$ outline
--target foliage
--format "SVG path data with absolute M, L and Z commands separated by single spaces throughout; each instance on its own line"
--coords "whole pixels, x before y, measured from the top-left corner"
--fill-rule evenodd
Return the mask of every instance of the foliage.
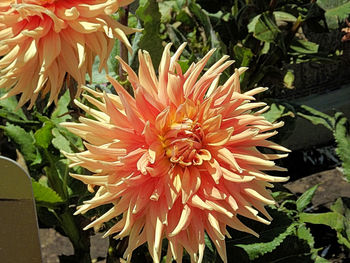
M 338 28 L 338 23 L 348 17 L 350 13 L 350 2 L 347 0 L 335 0 L 337 1 L 331 0 L 318 0 L 317 2 L 325 11 L 325 16 L 327 20 L 327 24 L 328 24 L 330 28 Z
M 39 106 L 30 114 L 24 109 L 15 109 L 16 102 L 16 98 L 14 97 L 1 101 L 1 112 L 3 113 L 5 125 L 0 126 L 3 131 L 2 136 L 6 136 L 12 149 L 18 149 L 19 153 L 23 155 L 26 167 L 32 177 L 33 191 L 37 206 L 39 222 L 41 226 L 54 228 L 69 238 L 73 245 L 76 255 L 71 257 L 78 262 L 86 262 L 90 258 L 89 249 L 89 234 L 84 232 L 79 225 L 87 219 L 80 216 L 73 216 L 74 210 L 70 207 L 77 204 L 88 194 L 83 184 L 71 179 L 68 175 L 68 164 L 64 157 L 60 152 L 61 149 L 71 152 L 76 150 L 83 149 L 82 142 L 67 130 L 58 125 L 59 123 L 72 118 L 69 114 L 69 109 L 70 97 L 68 91 L 62 95 L 56 107 L 47 107 L 39 110 Z
M 138 43 L 138 48 L 145 50 L 149 52 L 152 58 L 155 67 L 157 68 L 161 58 L 161 54 L 160 50 L 162 50 L 162 45 L 160 36 L 159 31 L 160 23 L 160 19 L 161 15 L 158 9 L 158 5 L 156 0 L 151 0 L 149 1 L 140 1 L 140 5 L 136 11 L 137 16 L 143 23 L 143 33 Z M 135 54 L 138 50 L 134 50 Z
M 338 198 L 335 203 L 331 207 L 331 212 L 321 213 L 300 213 L 300 221 L 307 223 L 316 224 L 321 224 L 326 225 L 334 229 L 337 233 L 338 243 L 345 245 L 350 250 L 350 223 L 349 219 L 350 215 L 350 203 L 348 198 Z
M 296 116 L 306 119 L 316 125 L 323 125 L 333 133 L 337 146 L 336 152 L 343 163 L 343 172 L 348 181 L 350 180 L 350 145 L 349 122 L 341 112 L 331 116 L 306 106 L 297 106 L 289 102 L 268 98 L 274 95 L 274 90 L 282 88 L 294 89 L 294 82 L 297 77 L 288 65 L 307 61 L 328 62 L 337 58 L 334 50 L 322 50 L 319 43 L 309 41 L 307 32 L 324 33 L 331 29 L 337 29 L 338 24 L 350 13 L 349 1 L 305 0 L 281 1 L 253 0 L 249 1 L 235 0 L 175 0 L 151 1 L 142 0 L 133 2 L 129 24 L 144 29 L 130 38 L 134 52 L 129 59 L 129 64 L 137 69 L 137 50 L 142 49 L 147 50 L 152 57 L 155 68 L 158 67 L 164 42 L 172 42 L 177 49 L 183 42 L 188 42 L 180 61 L 182 69 L 186 70 L 196 58 L 201 57 L 211 49 L 217 49 L 207 65 L 209 66 L 227 53 L 235 62 L 236 67 L 249 67 L 250 70 L 241 75 L 241 85 L 244 90 L 250 89 L 256 85 L 272 87 L 264 99 L 271 107 L 264 115 L 270 122 L 285 121 L 285 126 L 275 140 L 283 140 L 293 132 Z M 57 105 L 45 106 L 48 98 L 43 98 L 31 112 L 17 107 L 17 98 L 13 97 L 0 101 L 0 152 L 14 159 L 22 155 L 33 182 L 33 190 L 36 201 L 40 226 L 53 228 L 69 238 L 73 245 L 74 256 L 60 256 L 61 262 L 90 262 L 90 233 L 82 230 L 94 215 L 81 216 L 73 216 L 76 206 L 82 203 L 90 194 L 84 185 L 70 177 L 68 163 L 61 151 L 68 152 L 76 152 L 84 149 L 82 141 L 58 124 L 64 121 L 74 121 L 81 114 L 74 105 L 68 91 L 61 95 Z M 229 229 L 229 233 L 232 237 L 226 241 L 229 262 L 329 262 L 321 257 L 311 229 L 313 225 L 320 224 L 328 226 L 336 231 L 339 243 L 350 249 L 350 203 L 348 199 L 340 198 L 331 206 L 331 211 L 323 213 L 313 213 L 309 211 L 311 201 L 318 186 L 316 185 L 297 198 L 284 189 L 272 193 L 279 204 L 267 209 L 274 219 L 271 225 L 267 226 L 241 219 L 259 233 L 262 237 L 256 238 L 248 234 Z M 93 87 L 102 89 L 107 92 L 115 92 L 106 84 L 105 71 L 98 72 L 98 58 L 94 63 L 92 80 L 87 79 Z M 205 236 L 206 245 L 204 262 L 220 262 L 219 256 L 209 238 Z M 118 64 L 114 58 L 119 52 L 119 44 L 117 41 L 108 63 L 109 74 L 116 78 Z M 135 251 L 132 262 L 144 262 L 151 259 L 146 247 L 142 246 Z M 223 81 L 233 73 L 229 68 L 222 77 Z M 166 252 L 163 248 L 163 262 L 166 262 Z M 72 171 L 78 173 L 80 168 L 74 167 Z M 189 262 L 188 254 L 184 261 Z
M 236 61 L 236 66 L 247 66 L 251 69 L 241 76 L 243 89 L 250 89 L 255 85 L 267 85 L 276 89 L 283 85 L 288 88 L 293 88 L 294 73 L 283 66 L 292 62 L 296 63 L 308 61 L 324 61 L 329 58 L 330 53 L 319 52 L 319 44 L 306 40 L 304 28 L 318 32 L 328 32 L 327 24 L 324 24 L 325 19 L 323 10 L 315 3 L 308 1 L 220 1 L 220 3 L 205 0 L 175 1 L 161 1 L 159 5 L 162 16 L 161 21 L 166 24 L 162 36 L 165 40 L 173 42 L 176 48 L 185 40 L 189 44 L 188 48 L 187 63 L 191 63 L 191 56 L 203 56 L 210 48 L 217 48 L 216 59 L 226 53 Z
M 343 113 L 337 112 L 333 117 L 307 106 L 303 105 L 299 108 L 298 114 L 299 116 L 308 120 L 314 124 L 317 125 L 321 124 L 331 131 L 332 131 L 334 137 L 337 144 L 336 152 L 342 162 L 343 172 L 347 180 L 350 181 L 350 131 L 349 122 Z
M 239 262 L 313 262 L 321 259 L 318 255 L 318 250 L 313 246 L 315 245 L 314 238 L 310 230 L 300 218 L 300 214 L 308 207 L 315 192 L 316 187 L 312 187 L 297 199 L 288 199 L 281 202 L 280 206 L 273 206 L 269 207 L 268 211 L 274 219 L 271 225 L 267 226 L 258 225 L 257 223 L 251 223 L 253 229 L 258 229 L 258 232 L 261 236 L 257 238 L 250 235 L 231 230 L 230 233 L 233 238 L 226 242 L 231 248 L 232 244 L 236 248 L 229 252 L 229 258 L 237 260 Z M 277 191 L 273 193 L 275 198 L 278 199 L 278 196 L 288 194 L 284 188 L 282 191 Z M 237 246 L 242 249 L 236 249 Z

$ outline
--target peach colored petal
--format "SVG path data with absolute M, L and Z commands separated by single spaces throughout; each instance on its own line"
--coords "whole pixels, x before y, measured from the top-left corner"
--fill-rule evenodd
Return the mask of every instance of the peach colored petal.
M 11 90 L 3 98 L 21 94 L 21 98 L 19 102 L 18 108 L 30 100 L 29 108 L 33 106 L 38 95 L 44 96 L 50 92 L 49 103 L 56 102 L 63 85 L 66 73 L 77 81 L 79 94 L 81 90 L 81 86 L 85 84 L 85 76 L 87 72 L 91 78 L 92 66 L 96 56 L 100 57 L 100 65 L 99 70 L 106 69 L 106 63 L 116 38 L 121 39 L 131 52 L 131 47 L 125 34 L 134 33 L 134 29 L 128 28 L 113 20 L 109 15 L 117 11 L 121 7 L 133 1 L 131 0 L 102 0 L 94 1 L 78 0 L 74 1 L 66 0 L 9 0 L 0 2 L 0 40 L 1 44 L 0 51 L 0 75 L 1 79 L 0 88 Z
M 287 156 L 281 153 L 261 153 L 257 147 L 265 147 L 284 152 L 289 150 L 268 140 L 283 123 L 270 123 L 261 114 L 260 107 L 266 107 L 265 103 L 254 102 L 254 95 L 263 92 L 266 88 L 257 88 L 242 94 L 240 88 L 239 77 L 247 68 L 239 68 L 222 86 L 218 86 L 219 76 L 232 62 L 225 56 L 214 64 L 203 74 L 203 69 L 214 51 L 210 51 L 199 63 L 193 63 L 186 72 L 182 72 L 178 60 L 185 45 L 181 45 L 172 57 L 170 43 L 165 48 L 157 75 L 152 65 L 150 55 L 144 51 L 139 52 L 140 67 L 137 75 L 123 60 L 119 60 L 129 76 L 129 80 L 134 90 L 135 98 L 131 97 L 117 81 L 109 78 L 119 95 L 101 93 L 84 88 L 91 95 L 83 94 L 97 109 L 78 104 L 85 111 L 93 116 L 95 120 L 82 118 L 78 124 L 64 123 L 65 127 L 88 142 L 86 151 L 72 154 L 65 153 L 74 165 L 79 165 L 92 171 L 94 175 L 71 175 L 87 184 L 97 187 L 96 196 L 81 206 L 77 212 L 82 213 L 106 203 L 112 203 L 115 207 L 87 226 L 96 228 L 113 217 L 118 219 L 116 224 L 107 231 L 106 235 L 117 233 L 117 238 L 129 237 L 129 243 L 124 256 L 130 263 L 133 250 L 146 242 L 154 262 L 159 262 L 162 240 L 168 239 L 167 262 L 176 261 L 181 263 L 184 249 L 188 252 L 192 262 L 202 262 L 205 248 L 204 236 L 207 232 L 223 261 L 227 263 L 225 239 L 229 235 L 226 228 L 230 227 L 258 236 L 254 231 L 244 225 L 236 216 L 240 215 L 269 225 L 271 218 L 263 206 L 274 203 L 268 188 L 273 186 L 270 182 L 282 182 L 289 178 L 267 175 L 264 170 L 284 170 L 272 161 Z

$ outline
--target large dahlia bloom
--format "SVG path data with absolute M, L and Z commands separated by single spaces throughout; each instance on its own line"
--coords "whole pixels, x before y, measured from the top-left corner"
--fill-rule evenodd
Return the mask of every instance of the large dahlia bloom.
M 113 20 L 109 15 L 115 12 L 121 6 L 128 4 L 134 0 L 1 0 L 0 5 L 0 56 L 4 56 L 0 60 L 0 88 L 11 90 L 3 97 L 6 98 L 21 93 L 20 106 L 31 99 L 31 107 L 40 93 L 44 95 L 50 92 L 49 103 L 56 101 L 65 77 L 67 73 L 75 79 L 79 86 L 85 83 L 85 76 L 88 72 L 91 78 L 92 65 L 96 55 L 100 56 L 100 71 L 105 65 L 114 43 L 114 38 L 121 40 L 131 49 L 125 34 L 133 33 L 133 29 L 128 28 Z
M 225 236 L 229 236 L 227 227 L 257 235 L 254 231 L 245 226 L 236 215 L 240 215 L 268 224 L 271 219 L 263 205 L 275 203 L 266 187 L 272 187 L 271 182 L 283 182 L 286 178 L 270 176 L 263 171 L 268 170 L 284 170 L 271 161 L 287 154 L 268 154 L 260 152 L 256 147 L 265 147 L 279 151 L 288 151 L 287 149 L 267 140 L 282 123 L 271 124 L 261 114 L 266 108 L 264 103 L 251 102 L 256 94 L 265 90 L 265 88 L 257 88 L 244 93 L 240 92 L 239 76 L 246 68 L 236 69 L 235 73 L 222 85 L 218 84 L 220 75 L 233 61 L 227 61 L 228 55 L 221 59 L 202 74 L 206 63 L 214 51 L 210 51 L 201 61 L 192 64 L 184 74 L 177 61 L 184 47 L 180 47 L 172 57 L 170 53 L 170 45 L 166 45 L 157 75 L 153 68 L 150 56 L 146 51 L 139 53 L 139 70 L 138 75 L 124 62 L 120 60 L 126 72 L 134 91 L 135 97 L 130 96 L 120 84 L 113 79 L 109 78 L 118 95 L 97 92 L 89 89 L 85 97 L 95 107 L 91 108 L 76 102 L 83 110 L 96 119 L 81 117 L 79 123 L 64 123 L 63 125 L 86 141 L 86 151 L 74 154 L 66 154 L 73 164 L 88 168 L 94 175 L 71 175 L 89 185 L 89 190 L 96 189 L 96 195 L 77 209 L 78 214 L 105 204 L 114 204 L 110 210 L 87 226 L 97 228 L 113 218 L 119 221 L 107 231 L 106 235 L 117 233 L 116 238 L 123 238 L 129 236 L 128 246 L 124 255 L 129 261 L 133 250 L 146 242 L 155 263 L 159 262 L 163 238 L 168 240 L 168 261 L 174 260 L 181 262 L 184 248 L 188 252 L 193 262 L 202 262 L 205 245 L 205 231 L 214 243 L 222 259 L 226 262 Z M 260 111 L 251 111 L 262 106 Z

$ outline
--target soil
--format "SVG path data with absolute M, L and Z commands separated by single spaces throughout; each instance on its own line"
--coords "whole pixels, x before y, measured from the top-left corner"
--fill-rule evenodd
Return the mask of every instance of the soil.
M 312 200 L 312 203 L 314 207 L 324 206 L 329 208 L 332 203 L 339 197 L 350 197 L 350 183 L 347 183 L 342 173 L 341 168 L 336 168 L 331 170 L 320 172 L 297 180 L 293 182 L 290 182 L 284 185 L 288 189 L 295 194 L 299 195 L 303 193 L 308 189 L 317 184 L 320 184 Z
M 350 197 L 350 184 L 345 181 L 340 168 L 330 170 L 321 172 L 287 183 L 284 186 L 296 195 L 300 195 L 308 189 L 316 184 L 320 184 L 313 199 L 313 207 L 328 207 L 339 197 Z M 62 236 L 52 229 L 40 229 L 40 235 L 43 263 L 58 263 L 59 261 L 58 256 L 62 254 L 69 255 L 73 254 L 73 249 L 68 239 L 68 238 Z M 105 263 L 104 257 L 105 258 L 108 245 L 108 238 L 102 238 L 102 234 L 93 235 L 91 242 L 91 255 L 94 263 Z M 342 251 L 338 251 L 338 255 L 331 255 L 330 262 L 337 263 L 343 263 L 348 262 L 345 255 Z

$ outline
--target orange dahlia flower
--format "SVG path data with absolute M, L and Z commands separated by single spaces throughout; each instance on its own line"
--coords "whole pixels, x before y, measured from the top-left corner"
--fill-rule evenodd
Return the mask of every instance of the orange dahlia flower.
M 2 0 L 0 4 L 0 56 L 4 56 L 0 60 L 0 87 L 10 90 L 3 98 L 22 93 L 19 106 L 30 100 L 32 106 L 40 92 L 44 95 L 50 92 L 49 103 L 56 101 L 65 77 L 67 73 L 75 79 L 79 85 L 85 84 L 85 76 L 88 72 L 91 78 L 92 65 L 96 54 L 100 57 L 100 70 L 104 67 L 114 43 L 114 38 L 117 38 L 126 44 L 131 51 L 131 47 L 125 34 L 135 32 L 112 19 L 109 15 L 113 13 L 121 6 L 128 4 L 134 0 Z
M 177 61 L 184 47 L 180 47 L 172 57 L 170 54 L 170 45 L 166 45 L 157 76 L 153 67 L 150 56 L 146 51 L 139 53 L 139 68 L 138 75 L 124 62 L 120 60 L 134 89 L 135 99 L 114 79 L 108 78 L 119 95 L 102 93 L 87 89 L 91 95 L 83 95 L 95 108 L 90 108 L 76 101 L 80 107 L 95 119 L 80 117 L 80 123 L 64 123 L 63 126 L 84 139 L 87 150 L 80 153 L 71 154 L 65 153 L 74 165 L 82 166 L 94 173 L 93 175 L 71 174 L 97 191 L 94 197 L 78 208 L 77 213 L 82 213 L 99 206 L 110 203 L 114 205 L 110 210 L 87 226 L 86 228 L 97 227 L 113 218 L 119 220 L 105 235 L 117 233 L 116 238 L 129 236 L 128 247 L 123 255 L 129 260 L 134 249 L 146 242 L 154 261 L 159 263 L 163 238 L 168 240 L 168 262 L 173 258 L 180 263 L 184 248 L 191 257 L 192 262 L 202 262 L 205 245 L 205 231 L 214 243 L 222 259 L 226 262 L 225 236 L 229 236 L 226 226 L 256 235 L 254 231 L 245 226 L 236 216 L 241 215 L 268 224 L 271 219 L 263 205 L 275 203 L 266 187 L 272 187 L 271 182 L 286 182 L 286 178 L 270 176 L 263 171 L 268 170 L 284 170 L 271 161 L 286 156 L 286 154 L 266 154 L 259 151 L 256 147 L 264 147 L 286 152 L 289 150 L 266 139 L 276 134 L 274 130 L 284 123 L 270 123 L 261 114 L 266 108 L 264 103 L 251 102 L 256 94 L 265 90 L 265 88 L 256 88 L 242 94 L 240 90 L 239 76 L 247 68 L 240 68 L 222 85 L 218 85 L 219 76 L 233 61 L 227 61 L 228 56 L 223 57 L 202 74 L 203 69 L 214 50 L 210 51 L 201 61 L 192 64 L 184 74 Z M 251 111 L 259 107 L 265 107 L 259 111 Z

